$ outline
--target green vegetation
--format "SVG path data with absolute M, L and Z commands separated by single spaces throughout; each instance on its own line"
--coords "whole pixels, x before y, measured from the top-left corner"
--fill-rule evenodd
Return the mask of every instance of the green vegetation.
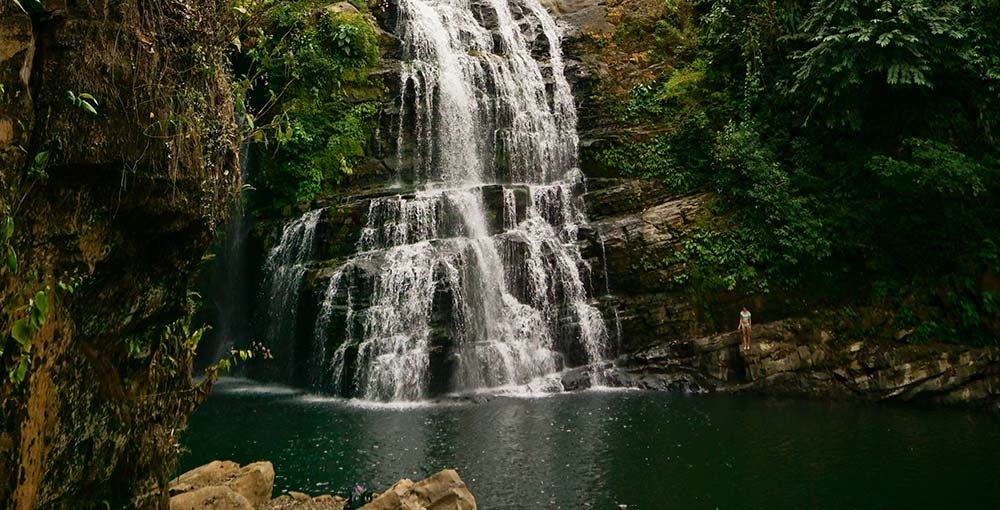
M 312 200 L 318 193 L 339 183 L 366 156 L 384 91 L 381 82 L 367 73 L 378 64 L 378 41 L 370 17 L 352 10 L 325 8 L 322 2 L 304 0 L 293 2 L 267 2 L 256 7 L 261 13 L 247 31 L 252 35 L 243 39 L 249 46 L 242 61 L 248 70 L 239 85 L 248 105 L 247 123 L 252 130 L 259 165 L 253 178 L 255 192 L 253 206 L 259 210 L 274 211 Z
M 852 307 L 878 335 L 906 329 L 910 341 L 940 340 L 976 344 L 995 344 L 1000 336 L 1000 247 L 1000 156 L 994 136 L 1000 124 L 1000 3 L 994 0 L 929 1 L 925 0 L 804 0 L 777 2 L 619 0 L 611 3 L 613 16 L 621 17 L 615 34 L 592 38 L 596 52 L 620 61 L 623 53 L 639 66 L 612 65 L 611 84 L 598 91 L 602 105 L 634 133 L 622 145 L 605 146 L 590 157 L 600 164 L 625 174 L 661 180 L 674 192 L 713 191 L 715 218 L 694 229 L 675 258 L 688 264 L 689 270 L 677 280 L 699 293 L 722 290 L 745 294 L 780 291 L 784 295 L 812 296 L 807 307 Z
M 76 94 L 72 91 L 67 91 L 67 97 L 70 103 L 91 115 L 96 116 L 98 115 L 97 107 L 99 106 L 98 102 L 91 94 L 85 93 Z
M 268 348 L 260 342 L 251 342 L 249 347 L 245 349 L 230 349 L 229 353 L 230 357 L 221 359 L 217 363 L 213 369 L 215 373 L 227 373 L 238 366 L 240 362 L 247 362 L 255 358 L 264 359 L 273 359 L 273 356 Z

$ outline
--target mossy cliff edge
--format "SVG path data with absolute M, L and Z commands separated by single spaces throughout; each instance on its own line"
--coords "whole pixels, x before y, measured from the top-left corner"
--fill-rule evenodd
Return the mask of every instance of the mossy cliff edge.
M 191 357 L 199 333 L 188 329 L 190 279 L 224 215 L 228 197 L 237 188 L 234 111 L 223 51 L 231 43 L 229 2 L 137 0 L 111 2 L 47 0 L 0 3 L 0 219 L 4 224 L 4 267 L 0 269 L 0 330 L 4 331 L 0 393 L 0 506 L 12 509 L 101 508 L 165 508 L 165 488 L 178 447 L 178 433 L 203 391 L 191 383 Z

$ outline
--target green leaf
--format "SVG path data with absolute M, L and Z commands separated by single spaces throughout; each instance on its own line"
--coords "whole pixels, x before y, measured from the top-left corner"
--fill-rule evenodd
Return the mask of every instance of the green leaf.
M 85 111 L 95 116 L 97 115 L 97 112 L 95 108 L 89 103 L 85 101 L 80 102 L 80 107 Z
M 99 105 L 98 101 L 93 96 L 88 93 L 81 93 L 77 96 L 81 99 L 87 100 L 92 103 L 95 106 Z
M 203 327 L 194 333 L 189 340 L 189 346 L 192 351 L 197 348 L 203 335 L 206 330 Z
M 4 242 L 11 237 L 13 233 L 14 227 L 14 223 L 12 217 L 8 216 L 4 218 L 2 230 L 2 236 L 1 237 Z
M 45 318 L 36 307 L 32 307 L 29 314 L 30 319 L 29 326 L 35 330 L 40 329 L 45 323 Z
M 11 330 L 11 336 L 23 347 L 29 346 L 31 341 L 31 334 L 27 323 L 22 319 L 15 322 Z
M 16 274 L 18 266 L 17 263 L 17 256 L 13 246 L 8 246 L 7 255 L 7 267 L 11 273 Z
M 38 309 L 43 317 L 48 315 L 49 306 L 47 296 L 44 291 L 40 291 L 35 295 L 34 300 L 35 305 Z
M 21 355 L 20 360 L 15 370 L 10 373 L 10 378 L 11 382 L 15 383 L 20 383 L 24 379 L 28 365 L 30 362 L 30 357 L 27 355 Z

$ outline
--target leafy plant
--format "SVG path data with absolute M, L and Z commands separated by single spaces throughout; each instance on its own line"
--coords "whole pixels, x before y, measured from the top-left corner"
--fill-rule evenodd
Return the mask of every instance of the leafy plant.
M 995 344 L 1000 321 L 990 286 L 1000 268 L 1000 156 L 995 137 L 1000 125 L 1000 24 L 1000 4 L 991 0 L 813 0 L 779 3 L 722 0 L 697 3 L 694 17 L 669 16 L 665 7 L 651 23 L 625 13 L 608 47 L 629 43 L 629 53 L 649 60 L 629 77 L 606 76 L 594 90 L 612 89 L 620 83 L 636 83 L 622 102 L 605 101 L 609 113 L 626 126 L 621 141 L 584 150 L 584 162 L 595 162 L 600 173 L 660 180 L 672 191 L 711 190 L 716 196 L 709 206 L 715 216 L 684 235 L 680 250 L 664 263 L 683 263 L 686 269 L 674 282 L 700 294 L 715 292 L 758 293 L 776 289 L 803 302 L 829 302 L 879 310 L 872 316 L 922 319 L 900 327 L 915 332 L 905 338 Z
M 98 102 L 90 93 L 82 93 L 76 94 L 72 91 L 67 91 L 67 96 L 71 104 L 93 116 L 98 116 L 97 106 L 98 108 Z
M 244 349 L 231 349 L 229 352 L 229 358 L 224 358 L 219 360 L 216 365 L 216 370 L 223 372 L 228 372 L 237 367 L 239 363 L 248 361 L 256 358 L 266 360 L 273 359 L 273 356 L 268 348 L 262 344 L 257 342 L 252 342 L 248 348 Z
M 791 87 L 790 93 L 804 92 L 812 104 L 811 111 L 822 110 L 828 125 L 844 124 L 857 129 L 860 125 L 861 114 L 856 97 L 883 83 L 894 88 L 909 86 L 926 89 L 934 88 L 934 75 L 943 68 L 958 65 L 963 59 L 969 34 L 967 26 L 962 23 L 962 2 L 917 0 L 819 0 L 813 2 L 808 15 L 802 24 L 802 30 L 809 34 L 808 47 L 792 55 L 798 64 Z
M 47 176 L 46 170 L 49 159 L 49 151 L 40 151 L 35 156 L 29 169 L 29 176 L 35 178 L 43 178 Z
M 11 241 L 14 231 L 14 221 L 12 216 L 6 215 L 0 223 L 0 255 L 2 255 L 8 270 L 11 274 L 16 274 L 18 269 L 17 254 Z
M 318 2 L 301 1 L 274 4 L 262 17 L 257 34 L 260 42 L 247 52 L 252 68 L 240 87 L 256 112 L 247 116 L 247 123 L 254 129 L 252 138 L 261 163 L 255 178 L 255 203 L 258 208 L 277 210 L 311 200 L 325 188 L 336 186 L 344 176 L 351 175 L 368 150 L 382 93 L 380 80 L 368 77 L 367 71 L 376 65 L 378 58 L 376 36 L 369 23 L 360 15 L 327 11 Z
M 16 319 L 10 331 L 10 335 L 19 347 L 19 351 L 16 355 L 17 360 L 13 369 L 9 371 L 8 378 L 12 384 L 20 384 L 24 379 L 31 362 L 31 350 L 33 338 L 37 335 L 39 330 L 43 327 L 48 319 L 50 312 L 49 294 L 43 290 L 37 292 L 28 304 L 14 310 L 13 315 L 22 317 Z

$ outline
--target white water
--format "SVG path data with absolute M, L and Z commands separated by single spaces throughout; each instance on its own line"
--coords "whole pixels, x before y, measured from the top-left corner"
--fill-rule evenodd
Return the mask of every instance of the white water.
M 316 227 L 323 211 L 319 209 L 307 212 L 299 218 L 286 224 L 277 243 L 269 252 L 263 267 L 264 283 L 263 288 L 265 309 L 272 314 L 267 321 L 266 333 L 272 349 L 280 352 L 294 343 L 301 288 L 308 263 L 314 259 Z M 288 348 L 290 365 L 294 365 L 294 349 Z
M 444 391 L 463 391 L 524 384 L 572 365 L 595 363 L 606 355 L 608 331 L 586 288 L 590 273 L 575 244 L 579 225 L 585 221 L 579 206 L 580 173 L 576 167 L 577 144 L 575 106 L 563 70 L 559 28 L 537 0 L 485 0 L 475 6 L 464 0 L 400 0 L 397 33 L 402 44 L 403 60 L 396 157 L 421 190 L 411 195 L 372 199 L 355 256 L 329 275 L 315 325 L 310 379 L 324 391 L 383 401 L 409 401 Z M 271 328 L 294 329 L 294 310 L 318 215 L 315 211 L 288 225 L 266 268 L 274 273 L 270 299 L 283 311 Z

